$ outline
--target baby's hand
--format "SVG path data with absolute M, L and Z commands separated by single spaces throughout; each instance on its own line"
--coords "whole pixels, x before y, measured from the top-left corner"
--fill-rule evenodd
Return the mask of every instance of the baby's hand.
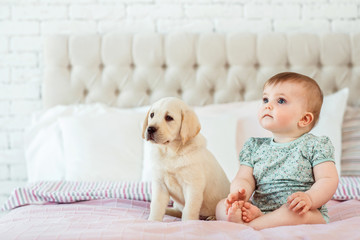
M 307 194 L 304 192 L 296 192 L 289 196 L 287 200 L 288 206 L 289 209 L 295 212 L 299 212 L 299 215 L 302 215 L 309 211 L 312 205 L 312 203 L 311 199 L 308 194 Z
M 230 193 L 226 199 L 225 202 L 226 210 L 226 214 L 228 214 L 228 210 L 232 205 L 233 203 L 237 201 L 242 200 L 244 201 L 246 197 L 246 193 L 245 189 L 240 189 L 236 192 Z

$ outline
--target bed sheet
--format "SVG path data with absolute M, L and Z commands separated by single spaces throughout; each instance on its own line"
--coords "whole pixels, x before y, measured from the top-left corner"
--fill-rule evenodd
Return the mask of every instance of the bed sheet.
M 330 224 L 288 226 L 284 226 L 257 231 L 247 226 L 221 221 L 189 221 L 183 222 L 177 218 L 165 215 L 164 222 L 152 222 L 147 220 L 150 204 L 144 201 L 121 199 L 100 199 L 64 204 L 53 203 L 42 205 L 30 205 L 14 209 L 0 219 L 0 233 L 1 239 L 68 239 L 110 239 L 157 239 L 243 239 L 360 239 L 358 228 L 360 224 L 360 201 L 350 200 L 342 202 L 330 201 L 328 205 L 330 220 Z

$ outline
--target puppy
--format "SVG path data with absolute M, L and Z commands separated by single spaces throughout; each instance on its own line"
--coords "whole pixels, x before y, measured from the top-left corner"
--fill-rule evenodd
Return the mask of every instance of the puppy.
M 200 216 L 215 216 L 215 210 L 218 202 L 229 194 L 230 184 L 225 173 L 215 158 L 206 148 L 206 140 L 200 133 L 200 123 L 194 111 L 182 101 L 179 99 L 171 97 L 161 99 L 152 105 L 144 122 L 142 137 L 151 143 L 152 177 L 152 199 L 150 207 L 150 211 L 149 220 L 162 221 L 164 215 L 167 213 L 174 216 L 182 216 L 182 220 L 198 220 Z M 167 209 L 170 197 L 174 200 L 174 209 Z

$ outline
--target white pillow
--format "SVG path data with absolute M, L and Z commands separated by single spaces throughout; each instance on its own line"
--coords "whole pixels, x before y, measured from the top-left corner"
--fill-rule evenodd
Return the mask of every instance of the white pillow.
M 234 178 L 236 174 L 239 167 L 239 163 L 240 162 L 236 161 L 238 155 L 236 151 L 236 138 L 237 118 L 233 116 L 229 115 L 206 116 L 202 114 L 198 114 L 201 125 L 201 131 L 202 135 L 206 138 L 207 142 L 207 147 L 213 154 L 225 172 L 230 182 Z
M 141 176 L 142 162 L 142 155 L 141 122 L 143 121 L 145 114 L 140 112 L 113 110 L 114 111 L 95 115 L 91 113 L 79 116 L 74 116 L 60 119 L 60 123 L 63 140 L 63 144 L 65 161 L 65 179 L 73 181 L 102 181 L 106 180 L 117 181 L 125 180 L 129 181 L 134 180 L 140 180 Z
M 98 163 L 94 163 L 95 157 L 101 155 L 98 159 L 99 162 L 104 161 L 110 161 L 109 159 L 105 159 L 105 155 L 111 155 L 112 159 L 118 158 L 119 160 L 113 167 L 119 169 L 118 174 L 118 178 L 123 178 L 125 172 L 127 176 L 131 175 L 131 180 L 136 176 L 139 180 L 142 166 L 142 148 L 141 133 L 139 134 L 140 125 L 139 120 L 143 121 L 147 108 L 125 109 L 112 108 L 102 104 L 89 104 L 85 105 L 58 106 L 34 114 L 32 123 L 25 133 L 25 153 L 29 182 L 48 180 L 61 180 L 76 179 L 73 175 L 78 170 L 85 175 L 85 170 L 81 170 L 81 164 L 85 163 L 86 159 L 90 154 L 93 166 L 98 166 Z M 107 178 L 108 173 L 99 168 L 91 175 L 86 167 L 86 173 L 99 179 L 112 180 L 113 178 Z M 122 167 L 131 158 L 136 166 L 140 166 L 133 172 L 129 171 Z M 99 147 L 92 147 L 101 145 L 108 149 L 118 147 L 112 154 L 109 152 L 101 153 Z M 123 141 L 126 137 L 127 143 L 131 142 L 130 147 L 126 144 L 120 144 L 116 145 L 114 141 Z M 119 125 L 124 125 L 128 126 L 120 132 Z M 104 140 L 103 132 L 108 132 L 108 138 Z M 136 149 L 136 154 L 128 149 Z M 66 138 L 66 142 L 63 141 L 63 134 Z M 72 142 L 76 145 L 69 146 Z M 127 134 L 132 131 L 134 134 Z M 92 119 L 87 122 L 87 118 Z M 74 139 L 78 139 L 77 143 Z M 65 172 L 69 169 L 69 173 Z M 66 161 L 68 157 L 70 160 Z
M 322 136 L 328 136 L 334 146 L 335 150 L 335 160 L 336 168 L 340 177 L 341 171 L 341 164 L 342 142 L 342 126 L 344 114 L 346 109 L 349 92 L 349 88 L 345 88 L 335 93 L 325 97 L 320 115 L 319 121 L 316 126 L 312 129 L 311 133 L 315 135 Z
M 201 129 L 200 133 L 206 138 L 207 142 L 207 147 L 212 154 L 216 157 L 217 160 L 224 170 L 229 180 L 232 180 L 236 174 L 240 163 L 236 161 L 237 157 L 236 148 L 236 137 L 237 118 L 233 116 L 229 115 L 217 115 L 204 113 L 202 114 L 197 113 L 201 125 Z M 150 157 L 151 145 L 148 141 L 144 141 L 144 159 L 142 175 L 142 180 L 147 181 L 151 180 L 151 161 Z
M 68 116 L 72 114 L 74 110 L 74 107 L 58 106 L 51 109 L 37 112 L 33 114 L 30 126 L 25 130 L 24 137 L 24 149 L 27 168 L 28 181 L 31 182 L 46 180 L 61 180 L 65 179 L 65 168 L 63 156 L 61 133 L 58 119 L 64 116 Z

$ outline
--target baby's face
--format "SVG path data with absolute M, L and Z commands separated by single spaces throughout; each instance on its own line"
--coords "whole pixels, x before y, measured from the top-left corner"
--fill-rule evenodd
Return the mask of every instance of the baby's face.
M 267 86 L 264 90 L 263 95 L 263 101 L 262 105 L 259 110 L 258 115 L 258 119 L 262 127 L 272 132 L 273 134 L 290 135 L 299 133 L 300 129 L 299 130 L 298 124 L 306 112 L 306 105 L 307 103 L 306 98 L 307 96 L 304 88 L 299 84 L 288 82 L 280 83 L 274 86 L 274 85 Z

